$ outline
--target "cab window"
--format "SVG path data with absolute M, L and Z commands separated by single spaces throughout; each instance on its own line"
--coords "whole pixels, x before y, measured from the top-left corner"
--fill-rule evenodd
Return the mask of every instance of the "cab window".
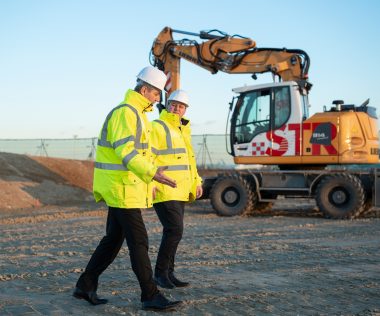
M 287 122 L 290 115 L 290 98 L 289 87 L 285 86 L 286 87 L 282 87 L 274 89 L 274 128 L 276 129 L 280 127 L 286 123 Z
M 240 96 L 237 107 L 237 112 L 235 112 L 235 125 L 234 129 L 235 137 L 235 143 L 246 143 L 251 141 L 257 134 L 265 132 L 269 130 L 270 116 L 270 91 L 268 88 L 267 90 L 253 91 L 243 94 Z

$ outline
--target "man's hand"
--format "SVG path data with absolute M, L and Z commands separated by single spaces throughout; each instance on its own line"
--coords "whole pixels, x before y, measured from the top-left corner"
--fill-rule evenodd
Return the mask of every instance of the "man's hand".
M 200 185 L 196 187 L 196 199 L 198 199 L 202 196 L 203 192 L 203 189 L 201 185 Z
M 167 185 L 173 188 L 176 188 L 177 186 L 176 182 L 170 178 L 163 174 L 164 170 L 168 169 L 166 168 L 168 167 L 158 167 L 158 168 L 155 175 L 154 174 L 153 180 L 154 180 L 165 185 Z

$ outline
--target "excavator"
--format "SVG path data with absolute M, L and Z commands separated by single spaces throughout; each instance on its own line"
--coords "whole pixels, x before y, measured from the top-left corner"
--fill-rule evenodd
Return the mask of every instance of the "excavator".
M 151 51 L 151 63 L 166 73 L 168 77 L 166 88 L 168 94 L 180 87 L 180 71 L 182 59 L 215 74 L 220 71 L 230 74 L 250 74 L 254 80 L 258 74 L 271 73 L 274 79 L 272 83 L 240 87 L 232 90 L 236 94 L 229 106 L 228 126 L 229 130 L 229 152 L 233 157 L 235 164 L 248 166 L 248 168 L 223 172 L 214 177 L 205 178 L 203 198 L 210 198 L 213 207 L 219 215 L 229 216 L 259 212 L 270 207 L 279 196 L 286 198 L 314 198 L 320 211 L 328 218 L 340 219 L 357 217 L 369 210 L 373 206 L 380 207 L 379 144 L 376 108 L 369 106 L 369 98 L 360 105 L 346 104 L 341 100 L 334 100 L 330 109 L 324 107 L 323 111 L 310 116 L 308 96 L 312 86 L 308 79 L 310 59 L 307 53 L 300 49 L 272 48 L 259 48 L 252 39 L 238 35 L 229 35 L 218 30 L 204 31 L 196 33 L 172 29 L 166 26 L 154 40 Z M 173 34 L 180 34 L 188 36 L 180 39 L 174 39 Z M 250 169 L 249 165 L 261 166 Z

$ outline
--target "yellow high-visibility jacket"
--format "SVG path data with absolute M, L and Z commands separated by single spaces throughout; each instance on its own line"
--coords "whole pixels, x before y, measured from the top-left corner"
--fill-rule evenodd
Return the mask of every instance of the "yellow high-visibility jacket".
M 152 206 L 152 185 L 151 181 L 158 168 L 154 166 L 150 143 L 151 123 L 149 122 L 145 112 L 153 110 L 150 101 L 134 90 L 128 90 L 122 103 L 111 111 L 108 115 L 101 130 L 98 140 L 94 173 L 93 191 L 96 202 L 104 200 L 108 206 L 122 208 L 146 208 Z
M 194 201 L 196 196 L 196 187 L 203 182 L 197 171 L 195 158 L 191 142 L 191 137 L 190 122 L 183 118 L 181 120 L 177 114 L 173 114 L 163 110 L 160 115 L 159 120 L 152 121 L 152 151 L 155 158 L 155 162 L 156 166 L 167 166 L 168 168 L 164 173 L 177 182 L 177 188 L 173 188 L 154 182 L 157 189 L 155 198 L 153 203 L 163 202 L 171 200 L 184 201 Z

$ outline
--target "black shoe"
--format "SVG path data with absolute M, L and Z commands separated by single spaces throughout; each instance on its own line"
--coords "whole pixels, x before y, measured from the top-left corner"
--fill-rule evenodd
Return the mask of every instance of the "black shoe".
M 169 274 L 169 276 L 168 277 L 171 282 L 177 287 L 184 287 L 189 286 L 190 283 L 188 282 L 181 281 L 177 279 L 174 275 L 175 274 Z
M 175 286 L 169 279 L 166 275 L 155 275 L 154 278 L 155 283 L 162 288 L 172 289 L 176 287 Z
M 102 299 L 98 298 L 97 293 L 93 291 L 87 292 L 84 291 L 77 287 L 76 287 L 73 293 L 73 296 L 76 298 L 80 299 L 84 299 L 86 300 L 93 305 L 96 305 L 105 304 L 109 301 L 106 299 Z
M 169 310 L 173 309 L 182 303 L 182 301 L 170 301 L 164 297 L 161 293 L 156 293 L 151 300 L 143 301 L 142 304 L 142 309 L 145 310 Z

